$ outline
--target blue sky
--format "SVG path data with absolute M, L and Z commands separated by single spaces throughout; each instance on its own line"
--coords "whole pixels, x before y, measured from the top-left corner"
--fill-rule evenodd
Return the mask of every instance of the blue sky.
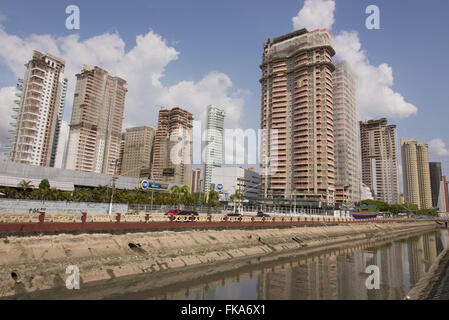
M 260 88 L 259 84 L 262 43 L 270 38 L 293 31 L 292 19 L 303 7 L 304 1 L 283 0 L 279 2 L 262 0 L 256 1 L 217 1 L 213 0 L 179 1 L 44 1 L 2 0 L 0 4 L 0 23 L 9 38 L 0 38 L 0 53 L 6 45 L 11 45 L 13 35 L 25 43 L 31 34 L 48 35 L 51 41 L 79 34 L 79 43 L 100 35 L 117 35 L 109 38 L 108 44 L 120 38 L 123 42 L 125 54 L 136 47 L 136 35 L 146 36 L 150 32 L 161 41 L 152 40 L 162 48 L 159 53 L 163 55 L 171 48 L 177 52 L 165 61 L 156 53 L 154 66 L 150 62 L 142 66 L 142 72 L 154 67 L 148 74 L 158 73 L 160 84 L 149 90 L 143 106 L 136 106 L 141 103 L 131 97 L 127 102 L 125 125 L 156 124 L 157 118 L 154 105 L 175 102 L 182 105 L 200 117 L 203 113 L 201 105 L 227 103 L 233 106 L 228 112 L 234 116 L 227 125 L 245 128 L 258 128 L 260 119 Z M 419 1 L 413 0 L 336 0 L 333 23 L 331 29 L 332 34 L 337 35 L 345 31 L 356 31 L 365 56 L 373 68 L 385 63 L 391 68 L 394 81 L 390 87 L 396 94 L 400 94 L 406 103 L 417 107 L 417 112 L 396 112 L 394 104 L 385 109 L 370 104 L 365 113 L 374 118 L 387 117 L 392 124 L 397 124 L 399 138 L 412 138 L 431 143 L 430 160 L 443 162 L 445 173 L 449 174 L 449 135 L 446 125 L 449 113 L 447 101 L 449 64 L 444 54 L 449 51 L 449 24 L 447 17 L 449 10 L 449 2 L 440 0 Z M 13 86 L 20 71 L 20 63 L 8 61 L 5 53 L 0 55 L 0 88 Z M 70 31 L 65 28 L 65 8 L 72 3 L 80 7 L 81 14 L 81 29 Z M 380 8 L 381 30 L 369 30 L 365 28 L 365 8 L 373 3 Z M 69 120 L 73 96 L 68 95 L 66 106 L 65 119 Z M 210 94 L 199 97 L 200 90 L 211 90 Z M 127 69 L 122 65 L 116 68 L 117 72 Z M 113 63 L 108 62 L 103 66 L 114 68 Z M 147 52 L 159 52 L 147 46 Z M 137 112 L 148 105 L 145 113 Z M 102 55 L 97 62 L 107 61 Z M 74 76 L 68 82 L 74 84 Z M 206 85 L 209 80 L 214 86 Z

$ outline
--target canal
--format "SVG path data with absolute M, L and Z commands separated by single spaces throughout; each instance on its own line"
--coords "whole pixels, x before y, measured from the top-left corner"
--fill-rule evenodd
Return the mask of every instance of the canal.
M 132 294 L 129 298 L 136 299 L 221 300 L 315 300 L 329 299 L 346 300 L 392 300 L 403 299 L 411 289 L 428 270 L 437 257 L 449 244 L 448 233 L 446 229 L 431 233 L 412 237 L 374 247 L 327 254 L 323 257 L 318 256 L 307 258 L 295 259 L 273 267 L 267 267 L 208 281 L 191 283 L 186 283 L 178 287 L 153 290 Z M 366 281 L 369 276 L 366 272 L 366 266 L 377 266 L 380 273 L 380 288 L 368 290 L 366 286 Z M 126 299 L 126 295 L 118 297 L 105 297 L 109 299 L 113 298 Z

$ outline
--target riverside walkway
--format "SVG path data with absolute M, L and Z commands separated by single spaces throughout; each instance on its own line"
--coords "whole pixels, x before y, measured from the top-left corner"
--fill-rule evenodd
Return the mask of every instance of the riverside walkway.
M 201 229 L 210 228 L 275 227 L 351 224 L 370 223 L 401 223 L 427 221 L 447 222 L 449 220 L 435 219 L 407 219 L 403 218 L 397 219 L 381 218 L 361 220 L 330 216 L 290 216 L 256 217 L 252 216 L 230 217 L 221 215 L 201 216 L 178 216 L 152 215 L 148 214 L 142 215 L 123 215 L 119 213 L 113 215 L 83 214 L 48 214 L 41 212 L 34 214 L 0 214 L 0 233 L 17 232 L 23 233 L 34 232 L 57 232 L 84 231 L 133 230 L 152 230 L 197 228 Z

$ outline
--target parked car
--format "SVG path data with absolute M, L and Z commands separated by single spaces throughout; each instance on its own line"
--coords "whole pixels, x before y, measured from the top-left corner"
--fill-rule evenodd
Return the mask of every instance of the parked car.
M 176 215 L 180 213 L 182 211 L 178 209 L 174 209 L 176 210 L 172 210 L 170 211 L 165 213 L 165 215 Z
M 190 215 L 198 216 L 199 214 L 197 212 L 193 211 L 181 211 L 175 215 L 180 216 L 192 216 Z
M 270 215 L 268 214 L 263 213 L 262 211 L 258 211 L 256 217 L 270 217 Z
M 242 215 L 238 213 L 229 213 L 225 216 L 232 217 L 241 217 Z

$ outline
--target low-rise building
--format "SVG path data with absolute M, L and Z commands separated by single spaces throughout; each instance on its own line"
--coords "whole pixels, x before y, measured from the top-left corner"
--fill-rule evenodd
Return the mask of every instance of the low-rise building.
M 214 187 L 215 191 L 218 191 L 224 194 L 225 198 L 227 199 L 239 189 L 245 198 L 258 198 L 260 193 L 260 177 L 257 172 L 238 167 L 218 167 L 212 169 L 211 183 Z

